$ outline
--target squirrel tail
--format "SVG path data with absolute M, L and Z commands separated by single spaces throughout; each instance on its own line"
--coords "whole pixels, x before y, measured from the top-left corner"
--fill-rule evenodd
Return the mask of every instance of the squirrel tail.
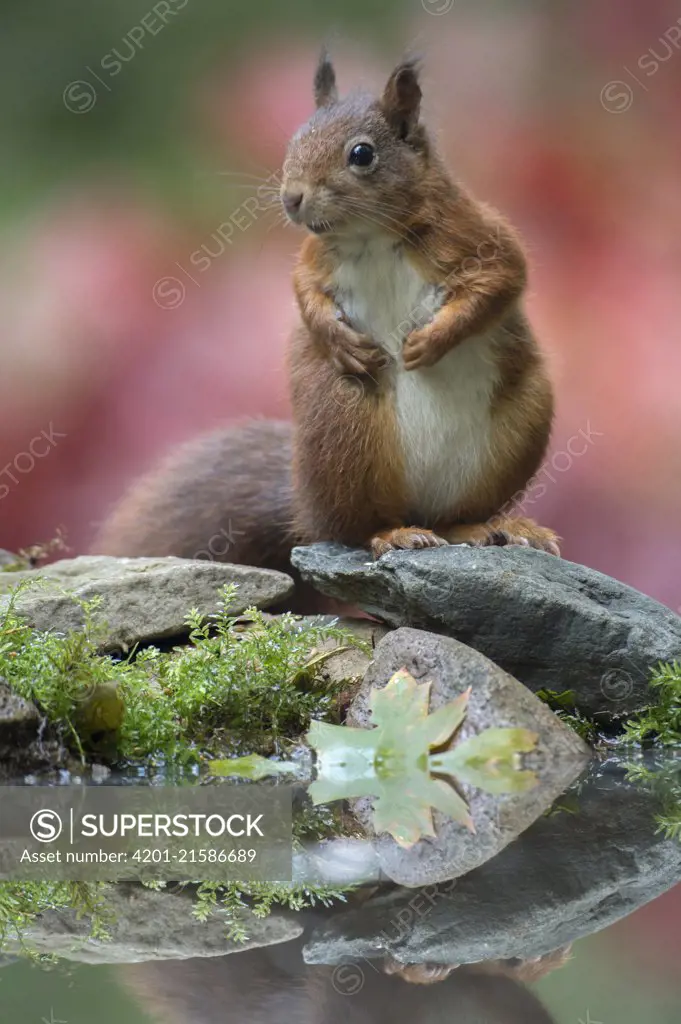
M 91 553 L 121 556 L 172 556 L 244 564 L 290 572 L 289 552 L 293 546 L 291 460 L 291 424 L 268 420 L 254 420 L 242 425 L 222 429 L 183 445 L 132 487 L 102 526 L 92 546 Z

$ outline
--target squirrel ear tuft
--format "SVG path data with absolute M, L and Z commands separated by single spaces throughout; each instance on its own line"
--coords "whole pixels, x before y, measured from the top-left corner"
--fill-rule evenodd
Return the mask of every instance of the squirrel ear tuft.
M 386 85 L 381 102 L 381 106 L 385 115 L 389 122 L 398 132 L 401 138 L 407 138 L 418 123 L 422 94 L 418 79 L 419 63 L 416 59 L 410 59 L 402 62 L 395 68 Z
M 317 108 L 327 106 L 337 101 L 338 95 L 336 84 L 336 80 L 335 71 L 327 50 L 324 48 L 321 52 L 314 79 L 314 97 Z

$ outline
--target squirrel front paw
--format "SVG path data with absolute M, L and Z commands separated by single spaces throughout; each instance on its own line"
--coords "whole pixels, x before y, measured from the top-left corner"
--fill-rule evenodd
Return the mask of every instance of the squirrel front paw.
M 409 371 L 434 365 L 453 347 L 453 342 L 450 336 L 428 325 L 411 332 L 407 337 L 403 346 L 403 358 L 405 369 Z
M 390 361 L 388 356 L 371 338 L 360 334 L 344 324 L 338 323 L 333 333 L 330 349 L 331 358 L 334 366 L 341 374 L 364 375 L 370 376 L 386 367 Z

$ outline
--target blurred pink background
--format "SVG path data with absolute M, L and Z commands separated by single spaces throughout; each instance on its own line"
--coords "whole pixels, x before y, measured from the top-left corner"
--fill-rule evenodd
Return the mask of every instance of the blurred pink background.
M 477 194 L 505 211 L 525 235 L 532 267 L 529 308 L 537 333 L 550 354 L 558 397 L 558 413 L 543 495 L 530 511 L 565 537 L 564 555 L 620 578 L 675 608 L 681 604 L 679 511 L 681 507 L 681 405 L 680 397 L 681 143 L 678 127 L 681 57 L 663 36 L 681 12 L 662 0 L 642 5 L 600 1 L 587 5 L 470 9 L 433 17 L 417 3 L 404 10 L 405 38 L 415 38 L 425 55 L 427 110 L 450 166 Z M 200 153 L 190 171 L 197 194 L 208 187 L 213 200 L 198 214 L 172 210 L 124 174 L 94 173 L 76 188 L 59 188 L 6 232 L 0 287 L 4 364 L 0 384 L 0 468 L 8 465 L 17 482 L 0 475 L 0 544 L 11 549 L 47 539 L 62 525 L 75 552 L 85 550 L 95 527 L 132 478 L 175 444 L 217 424 L 249 415 L 287 416 L 288 408 L 282 356 L 294 315 L 289 276 L 299 237 L 269 210 L 246 216 L 240 206 L 281 163 L 287 135 L 310 113 L 310 79 L 317 47 L 278 38 L 197 75 L 189 108 L 212 147 L 210 166 Z M 379 80 L 390 68 L 384 54 L 341 43 L 334 49 L 342 86 Z M 45 457 L 11 466 L 49 424 L 60 435 Z M 189 258 L 205 243 L 216 256 L 199 272 Z M 216 230 L 235 215 L 230 243 L 221 243 Z M 672 51 L 650 76 L 654 53 L 662 56 Z M 590 444 L 567 443 L 583 430 Z

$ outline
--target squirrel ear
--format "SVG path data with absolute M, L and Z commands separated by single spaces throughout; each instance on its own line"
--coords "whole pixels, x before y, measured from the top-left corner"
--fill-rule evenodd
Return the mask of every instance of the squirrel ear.
M 327 50 L 323 49 L 320 56 L 314 79 L 314 97 L 317 108 L 330 105 L 338 100 L 335 72 Z
M 395 68 L 388 81 L 383 94 L 381 105 L 384 113 L 389 122 L 398 132 L 401 138 L 406 138 L 417 125 L 419 116 L 422 94 L 418 79 L 418 60 L 411 59 L 402 62 Z

